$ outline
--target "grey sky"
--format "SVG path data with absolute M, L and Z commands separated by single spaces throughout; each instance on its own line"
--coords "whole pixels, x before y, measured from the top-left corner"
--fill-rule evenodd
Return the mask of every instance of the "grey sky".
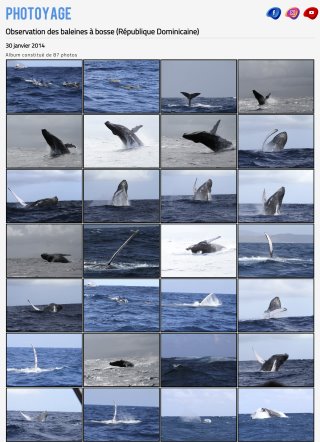
M 7 61 L 7 66 L 9 67 L 13 67 L 17 65 L 15 64 L 22 64 L 26 67 L 50 67 L 48 66 L 55 67 L 82 67 L 82 61 L 80 60 L 33 60 L 27 59 L 29 60 L 21 60 Z
M 37 305 L 48 304 L 52 302 L 60 304 L 67 304 L 82 303 L 82 287 L 81 280 L 55 279 L 45 280 L 47 279 L 8 279 L 7 284 L 7 306 L 16 306 L 29 305 L 27 301 L 29 299 L 33 304 Z
M 161 334 L 161 356 L 166 358 L 171 357 L 203 357 L 207 356 L 220 357 L 236 357 L 236 335 L 224 334 Z
M 236 61 L 214 60 L 209 61 L 201 60 L 191 60 L 189 61 L 181 60 L 175 61 L 161 61 L 161 94 L 163 98 L 174 97 L 183 97 L 180 93 L 182 91 L 191 93 L 200 92 L 202 97 L 236 97 Z
M 210 178 L 213 182 L 212 190 L 213 198 L 215 194 L 236 194 L 236 172 L 231 170 L 196 170 L 198 171 L 190 170 L 163 170 L 161 173 L 161 195 L 193 195 L 193 186 L 197 178 L 197 188 Z
M 159 390 L 155 388 L 102 388 L 96 389 L 86 388 L 84 395 L 84 404 L 107 405 L 113 405 L 115 401 L 118 406 L 140 406 L 159 407 Z
M 276 235 L 287 235 L 291 242 L 292 235 L 306 235 L 310 238 L 306 238 L 308 242 L 312 241 L 313 237 L 313 225 L 309 224 L 304 224 L 297 225 L 287 224 L 283 225 L 279 224 L 255 225 L 249 224 L 251 225 L 239 225 L 239 242 L 244 242 L 244 237 L 247 241 L 250 237 L 250 241 L 259 242 L 266 242 L 266 239 L 264 233 L 268 233 L 274 242 L 283 242 L 280 238 L 276 239 Z M 297 236 L 296 241 L 300 238 Z
M 252 348 L 264 359 L 266 360 L 275 354 L 287 353 L 289 355 L 289 359 L 313 359 L 313 334 L 267 334 L 239 334 L 239 361 L 249 360 L 251 361 L 256 360 Z M 258 368 L 260 364 L 257 362 Z
M 44 347 L 67 348 L 82 348 L 82 334 L 44 334 L 35 333 L 31 334 L 7 334 L 7 347 L 27 347 L 31 349 L 31 343 L 36 347 Z
M 9 225 L 7 228 L 7 258 L 39 258 L 42 253 L 66 253 L 71 254 L 70 260 L 82 258 L 82 225 L 77 225 Z
M 239 62 L 239 94 L 240 98 L 253 97 L 252 90 L 255 89 L 263 95 L 271 93 L 273 97 L 313 97 L 313 64 L 312 60 L 243 60 Z
M 283 307 L 287 308 L 286 312 L 281 315 L 287 317 L 298 316 L 309 316 L 313 315 L 313 279 L 297 279 L 293 280 L 285 279 L 269 279 L 266 284 L 266 280 L 254 279 L 249 280 L 243 279 L 239 279 L 239 320 L 252 319 L 260 319 L 264 317 L 264 312 L 268 307 L 270 302 L 275 296 L 279 296 Z
M 267 198 L 274 194 L 281 186 L 285 186 L 285 194 L 283 200 L 283 204 L 313 204 L 313 170 L 266 170 L 260 171 L 239 171 L 239 204 L 247 203 L 258 204 L 262 207 L 262 197 L 263 191 L 265 188 Z
M 71 200 L 82 200 L 82 175 L 81 171 L 65 170 L 7 170 L 7 185 L 20 197 L 27 202 L 32 202 L 39 199 L 57 196 L 60 201 Z M 16 200 L 8 189 L 7 192 L 7 202 L 16 202 Z
M 81 412 L 82 409 L 81 405 L 72 389 L 38 388 L 20 388 L 10 389 L 7 390 L 7 409 L 11 411 L 43 411 L 47 410 L 48 412 L 52 411 L 63 412 Z
M 86 170 L 84 173 L 84 200 L 111 200 L 114 193 L 116 191 L 119 184 L 123 179 L 126 179 L 128 183 L 128 194 L 129 200 L 140 199 L 159 199 L 159 172 L 155 170 Z
M 159 353 L 159 336 L 155 334 L 88 334 L 84 336 L 84 358 L 86 359 L 120 358 L 124 359 L 132 357 L 156 357 Z
M 132 279 L 128 280 L 124 279 L 121 280 L 117 279 L 85 279 L 84 281 L 84 285 L 87 285 L 89 283 L 93 284 L 97 286 L 132 286 L 159 287 L 159 280 L 155 279 Z
M 213 292 L 221 294 L 225 293 L 228 294 L 236 294 L 236 279 L 161 279 L 161 288 L 162 292 L 169 292 L 192 293 L 208 293 Z
M 279 132 L 286 131 L 288 139 L 284 149 L 296 148 L 294 149 L 309 148 L 313 148 L 313 116 L 305 115 L 253 115 L 247 116 L 241 115 L 239 118 L 239 149 L 250 150 L 260 150 L 265 139 L 273 130 L 277 128 Z M 271 141 L 275 134 L 267 140 Z
M 161 416 L 235 416 L 236 412 L 236 389 L 225 389 L 221 388 L 217 389 L 209 388 L 196 388 L 192 389 L 184 388 L 169 388 L 171 389 L 161 388 Z

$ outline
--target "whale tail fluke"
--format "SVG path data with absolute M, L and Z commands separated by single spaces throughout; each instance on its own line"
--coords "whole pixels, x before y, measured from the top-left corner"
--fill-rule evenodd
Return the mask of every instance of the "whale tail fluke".
M 134 133 L 135 133 L 143 127 L 143 125 L 139 125 L 137 126 L 136 126 L 130 130 Z
M 187 98 L 189 103 L 189 107 L 191 107 L 191 103 L 192 99 L 200 95 L 202 93 L 195 93 L 181 92 L 181 94 L 182 94 Z
M 252 90 L 253 93 L 259 104 L 259 105 L 263 105 L 265 104 L 267 99 L 270 97 L 271 93 L 270 93 L 265 97 L 261 94 L 255 90 Z
M 220 124 L 221 120 L 219 119 L 210 132 L 211 135 L 215 135 Z
M 8 187 L 8 189 L 12 194 L 17 201 L 22 207 L 26 207 L 27 205 L 27 203 L 26 203 L 12 190 Z

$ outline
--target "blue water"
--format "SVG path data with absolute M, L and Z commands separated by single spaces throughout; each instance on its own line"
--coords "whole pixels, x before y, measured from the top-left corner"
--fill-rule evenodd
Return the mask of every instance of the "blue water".
M 145 331 L 159 331 L 159 290 L 157 287 L 133 286 L 108 286 L 84 287 L 84 323 L 85 331 L 102 331 L 106 332 L 113 331 L 128 331 L 132 332 Z M 114 298 L 119 296 L 127 299 L 129 303 L 118 303 Z
M 56 313 L 47 311 L 39 312 L 34 310 L 30 305 L 24 306 L 7 306 L 7 331 L 16 332 L 61 332 L 82 331 L 82 304 L 62 304 L 63 309 Z M 40 308 L 44 308 L 46 305 L 36 305 Z
M 307 243 L 274 243 L 273 259 L 269 257 L 268 245 L 264 243 L 240 243 L 238 247 L 238 269 L 240 277 L 313 277 L 314 270 L 313 265 L 313 244 Z
M 7 223 L 39 223 L 46 222 L 53 223 L 57 222 L 62 223 L 66 222 L 73 223 L 82 223 L 82 201 L 59 201 L 57 205 L 48 207 L 24 208 L 17 203 L 7 203 Z
M 24 441 L 32 441 L 36 442 L 45 441 L 82 441 L 82 412 L 48 412 L 46 422 L 28 421 L 17 411 L 7 411 L 7 441 L 15 441 L 19 442 Z M 21 411 L 31 417 L 39 415 L 43 410 L 36 412 L 22 409 Z
M 286 442 L 292 441 L 297 442 L 309 442 L 313 441 L 313 432 L 314 418 L 312 413 L 285 413 L 289 418 L 251 419 L 253 418 L 248 414 L 239 414 L 239 442 L 251 442 L 263 441 L 270 442 L 274 441 L 277 442 L 281 441 Z
M 263 152 L 260 150 L 244 150 L 240 149 L 238 152 L 238 164 L 239 168 L 314 168 L 314 149 L 307 148 L 305 149 L 295 149 L 285 149 L 280 152 Z
M 126 114 L 139 112 L 140 113 L 159 113 L 159 60 L 97 60 L 97 61 L 84 61 L 84 108 L 86 113 L 122 113 Z
M 112 223 L 135 222 L 159 222 L 160 211 L 159 204 L 159 200 L 153 199 L 147 200 L 130 200 L 130 206 L 116 207 L 111 205 L 110 203 L 93 201 L 93 203 L 89 201 L 85 201 L 84 206 L 84 222 L 107 222 Z
M 196 416 L 192 417 L 176 416 L 172 417 L 166 416 L 161 418 L 162 440 L 170 442 L 181 441 L 200 442 L 204 441 L 217 442 L 234 442 L 236 439 L 236 416 L 223 416 L 219 417 L 215 416 Z M 210 419 L 212 423 L 204 423 L 204 419 Z
M 235 294 L 215 294 L 222 304 L 217 307 L 196 307 L 192 304 L 196 302 L 201 302 L 209 293 L 201 293 L 197 294 L 172 292 L 162 292 L 161 297 L 162 301 L 161 310 L 161 329 L 164 331 L 190 331 L 236 331 L 236 298 Z
M 16 70 L 11 67 L 7 67 L 7 113 L 67 113 L 82 113 L 82 67 L 46 67 L 30 67 L 26 69 Z M 80 82 L 80 88 L 72 88 L 63 86 L 63 82 Z M 32 83 L 33 80 L 41 81 L 45 86 L 38 86 Z
M 270 381 L 275 381 L 282 384 L 282 386 L 291 387 L 312 387 L 314 384 L 314 364 L 312 359 L 305 359 L 297 360 L 291 359 L 289 354 L 289 359 L 275 372 L 266 372 L 260 370 L 261 366 L 257 361 L 239 361 L 239 386 L 263 386 L 264 383 Z
M 117 423 L 113 422 L 114 407 L 110 405 L 98 405 L 84 404 L 84 441 L 137 441 L 141 442 L 148 441 L 159 441 L 159 409 L 156 407 L 117 406 Z
M 161 358 L 161 383 L 162 387 L 227 387 L 237 386 L 237 363 L 235 358 L 227 358 L 220 360 L 207 356 L 209 357 L 193 358 L 178 358 L 180 357 Z
M 34 354 L 31 346 L 29 347 L 7 347 L 7 386 L 82 386 L 82 350 L 77 348 L 36 348 L 38 359 L 38 368 L 41 369 L 40 372 L 27 372 L 34 367 Z
M 204 97 L 200 95 L 192 100 L 192 104 L 189 108 L 188 99 L 184 97 L 164 98 L 161 99 L 161 111 L 164 113 L 230 113 L 237 113 L 237 105 L 235 97 Z
M 263 214 L 262 210 L 262 204 L 239 204 L 239 222 L 267 222 L 269 223 L 274 222 L 278 223 L 285 222 L 308 222 L 312 223 L 314 220 L 314 209 L 313 204 L 282 204 L 281 211 L 280 215 L 267 215 Z
M 179 196 L 162 196 L 161 201 L 161 218 L 162 222 L 214 222 L 236 223 L 237 219 L 237 206 L 236 208 L 237 199 L 235 194 L 228 194 L 224 195 L 213 195 L 212 200 L 207 202 L 199 201 L 195 201 L 192 196 L 183 195 Z
M 144 226 L 136 225 L 127 226 L 86 225 L 84 228 L 84 273 L 85 277 L 107 277 L 111 278 L 116 277 L 120 278 L 125 277 L 141 277 L 146 278 L 159 277 L 159 232 L 159 226 L 145 225 Z M 140 231 L 120 252 L 112 263 L 110 267 L 106 266 L 111 257 L 118 249 L 130 236 L 136 230 Z
M 239 331 L 245 332 L 254 331 L 261 332 L 259 331 L 288 332 L 299 332 L 314 331 L 314 316 L 302 316 L 300 317 L 272 318 L 268 319 L 243 320 L 239 320 Z

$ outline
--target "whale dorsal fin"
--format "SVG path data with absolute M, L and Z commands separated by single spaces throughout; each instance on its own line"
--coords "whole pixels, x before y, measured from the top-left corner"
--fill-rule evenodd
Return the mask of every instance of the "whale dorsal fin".
M 22 207 L 26 207 L 27 205 L 27 203 L 26 203 L 13 191 L 8 187 L 8 190 L 12 193 L 14 197 L 17 201 Z
M 219 126 L 219 125 L 221 121 L 222 120 L 218 120 L 216 124 L 215 124 L 213 128 L 210 132 L 211 135 L 215 135 Z
M 253 347 L 252 349 L 253 351 L 257 360 L 260 364 L 264 364 L 265 362 L 265 360 L 258 354 L 256 352 Z
M 137 125 L 139 126 L 135 126 L 135 127 L 131 129 L 131 132 L 135 133 L 144 126 L 142 125 Z

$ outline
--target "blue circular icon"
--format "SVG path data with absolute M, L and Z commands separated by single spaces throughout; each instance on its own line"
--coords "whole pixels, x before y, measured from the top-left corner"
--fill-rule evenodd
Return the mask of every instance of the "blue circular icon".
M 279 19 L 279 18 L 281 15 L 281 9 L 277 7 L 273 7 L 268 10 L 266 15 L 271 18 L 275 20 Z

